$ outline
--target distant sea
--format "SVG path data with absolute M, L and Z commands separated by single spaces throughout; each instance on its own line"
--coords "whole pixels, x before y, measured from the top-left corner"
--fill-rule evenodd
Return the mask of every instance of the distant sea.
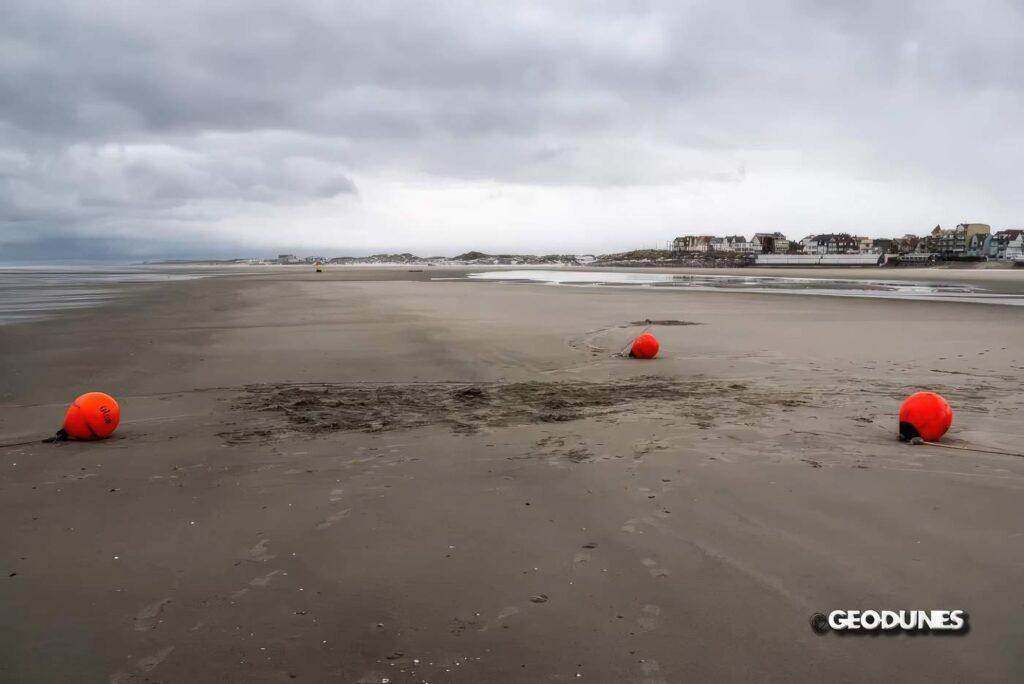
M 666 289 L 683 289 L 713 292 L 729 291 L 736 292 L 832 296 L 976 303 L 1024 306 L 1024 295 L 997 293 L 976 285 L 965 283 L 918 282 L 900 280 L 771 276 L 704 274 L 666 274 L 647 272 L 610 272 L 541 270 L 510 270 L 470 273 L 468 279 L 513 282 L 529 282 L 565 286 L 618 286 Z
M 211 274 L 209 269 L 174 266 L 147 266 L 124 264 L 76 262 L 72 263 L 0 263 L 0 325 L 49 318 L 63 311 L 93 307 L 130 293 L 133 286 L 147 284 L 200 278 Z

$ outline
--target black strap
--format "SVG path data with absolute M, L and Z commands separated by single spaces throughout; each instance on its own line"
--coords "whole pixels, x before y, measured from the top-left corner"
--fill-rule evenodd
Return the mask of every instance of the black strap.
M 42 440 L 43 443 L 53 443 L 67 441 L 68 439 L 68 433 L 62 428 L 53 436 Z

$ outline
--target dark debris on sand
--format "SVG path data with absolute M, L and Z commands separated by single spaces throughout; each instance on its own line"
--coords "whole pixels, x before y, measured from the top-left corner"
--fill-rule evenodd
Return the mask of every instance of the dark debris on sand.
M 637 326 L 651 325 L 666 326 L 678 326 L 703 325 L 699 322 L 673 319 L 663 319 L 659 320 L 645 319 L 646 320 L 633 321 L 628 325 Z
M 271 420 L 284 423 L 277 427 L 313 434 L 347 431 L 376 432 L 440 425 L 457 432 L 471 432 L 487 427 L 572 421 L 595 416 L 605 416 L 640 408 L 660 415 L 687 416 L 704 422 L 714 416 L 751 417 L 762 415 L 767 406 L 783 407 L 804 404 L 804 398 L 792 393 L 754 391 L 744 384 L 706 380 L 679 380 L 656 377 L 646 377 L 607 383 L 564 381 L 501 383 L 319 384 L 275 384 L 247 386 L 237 400 L 237 408 L 271 414 Z M 267 424 L 221 434 L 230 442 L 267 438 Z

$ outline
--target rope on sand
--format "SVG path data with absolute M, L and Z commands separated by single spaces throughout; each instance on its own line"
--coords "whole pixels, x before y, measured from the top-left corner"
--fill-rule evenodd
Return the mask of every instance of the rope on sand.
M 67 439 L 66 432 L 62 437 L 63 429 L 54 436 L 43 439 L 34 439 L 20 442 L 4 443 L 0 443 L 0 449 L 24 446 L 35 444 L 59 442 Z M 130 424 L 170 420 L 176 420 L 184 418 L 204 416 L 206 414 L 179 414 L 170 416 L 161 416 L 149 418 L 144 418 L 125 421 L 125 424 Z
M 648 332 L 652 329 L 653 325 L 648 325 L 638 334 L 632 336 L 622 349 L 616 356 L 628 357 L 634 340 L 638 337 Z
M 10 443 L 6 443 L 0 444 L 0 448 L 8 448 L 13 447 L 24 446 L 33 444 L 42 443 L 44 440 L 34 439 L 27 441 Z
M 1024 458 L 1024 454 L 1012 452 L 997 450 L 963 446 L 924 441 L 922 439 L 922 444 L 930 446 L 976 452 L 1017 457 Z
M 1024 458 L 1024 453 L 1020 453 L 991 449 L 948 444 L 928 441 L 923 440 L 918 437 L 905 442 L 912 445 L 924 445 L 959 450 L 975 452 Z

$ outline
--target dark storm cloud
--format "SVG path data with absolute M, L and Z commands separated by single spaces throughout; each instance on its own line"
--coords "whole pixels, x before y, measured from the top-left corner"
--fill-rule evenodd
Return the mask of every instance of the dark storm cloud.
M 255 205 L 285 206 L 356 194 L 359 176 L 377 174 L 562 186 L 652 186 L 699 180 L 714 183 L 747 183 L 744 155 L 776 153 L 795 157 L 814 172 L 888 181 L 897 176 L 979 184 L 996 193 L 1011 192 L 1021 164 L 1024 17 L 1019 3 L 868 2 L 610 2 L 588 3 L 370 2 L 38 2 L 7 0 L 0 25 L 0 240 L 24 242 L 40 231 L 115 225 L 210 223 Z

